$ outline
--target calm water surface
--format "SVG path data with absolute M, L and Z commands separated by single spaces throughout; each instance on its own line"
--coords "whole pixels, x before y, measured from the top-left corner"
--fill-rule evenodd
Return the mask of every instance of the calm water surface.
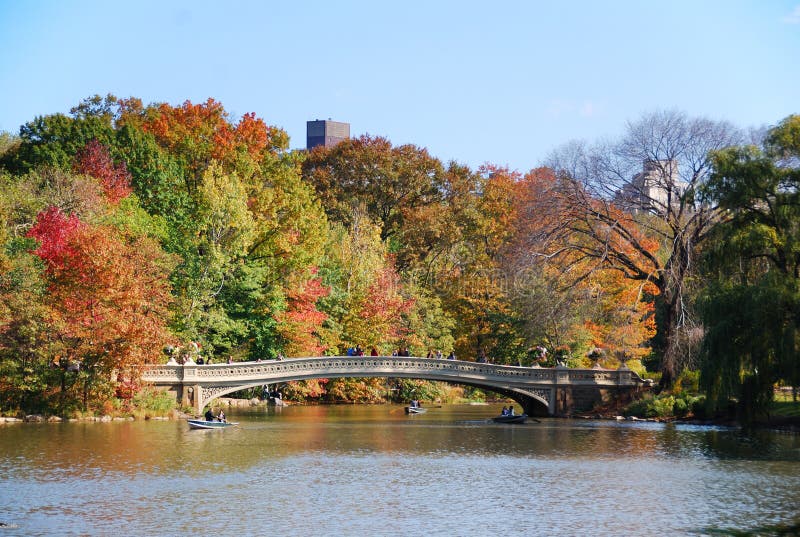
M 499 409 L 499 405 L 432 407 L 426 415 L 406 416 L 399 407 L 379 406 L 298 407 L 251 411 L 233 416 L 239 427 L 215 431 L 193 431 L 183 422 L 133 422 L 0 425 L 0 521 L 17 528 L 0 528 L 0 535 L 31 535 L 400 535 L 670 535 L 703 534 L 710 528 L 747 528 L 790 521 L 797 513 L 800 488 L 800 437 L 767 433 L 747 437 L 735 430 L 649 423 L 549 420 L 521 425 L 496 425 L 485 420 Z

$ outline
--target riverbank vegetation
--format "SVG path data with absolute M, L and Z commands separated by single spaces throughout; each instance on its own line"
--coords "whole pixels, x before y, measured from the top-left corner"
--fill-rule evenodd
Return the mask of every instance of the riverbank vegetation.
M 217 101 L 174 105 L 96 96 L 79 103 L 67 114 L 40 115 L 0 141 L 0 410 L 61 414 L 147 407 L 137 373 L 140 366 L 173 357 L 218 361 L 343 354 L 353 347 L 384 356 L 407 349 L 412 356 L 435 352 L 514 365 L 627 366 L 658 381 L 661 393 L 651 403 L 680 413 L 701 404 L 675 387 L 683 371 L 698 371 L 705 412 L 718 413 L 733 406 L 744 421 L 768 410 L 775 384 L 800 385 L 797 342 L 798 278 L 797 195 L 800 117 L 793 115 L 751 141 L 732 125 L 668 112 L 651 114 L 629 124 L 618 141 L 593 145 L 574 143 L 555 150 L 546 166 L 525 172 L 488 164 L 476 170 L 431 156 L 425 148 L 367 135 L 307 151 L 291 150 L 287 133 L 250 113 L 233 119 Z M 457 396 L 430 382 L 389 387 L 385 378 L 295 382 L 283 391 L 292 398 L 343 402 L 411 399 L 448 400 Z

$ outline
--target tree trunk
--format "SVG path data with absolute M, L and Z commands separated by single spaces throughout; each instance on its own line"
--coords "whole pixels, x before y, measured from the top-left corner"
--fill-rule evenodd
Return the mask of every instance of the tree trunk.
M 680 293 L 672 294 L 665 296 L 666 308 L 663 328 L 664 332 L 665 349 L 661 361 L 661 371 L 662 375 L 659 384 L 659 389 L 662 390 L 671 388 L 677 378 L 680 360 L 679 351 L 679 330 L 680 308 L 681 298 Z

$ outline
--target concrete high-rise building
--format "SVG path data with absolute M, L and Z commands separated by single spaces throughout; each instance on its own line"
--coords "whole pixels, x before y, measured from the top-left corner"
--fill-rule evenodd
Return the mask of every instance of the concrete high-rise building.
M 643 211 L 649 211 L 664 212 L 668 207 L 677 205 L 687 186 L 680 178 L 678 172 L 678 166 L 676 160 L 645 160 L 642 172 L 635 175 L 630 182 L 625 185 L 617 195 L 615 200 L 618 205 L 628 210 L 636 212 Z
M 313 121 L 307 121 L 307 149 L 310 150 L 317 146 L 331 147 L 350 137 L 350 127 L 349 123 L 338 122 L 329 120 L 315 120 Z

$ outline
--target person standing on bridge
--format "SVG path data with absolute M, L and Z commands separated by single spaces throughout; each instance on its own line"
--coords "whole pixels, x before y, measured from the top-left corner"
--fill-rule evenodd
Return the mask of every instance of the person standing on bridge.
M 454 351 L 451 351 L 447 358 L 449 360 L 455 360 L 456 358 Z

